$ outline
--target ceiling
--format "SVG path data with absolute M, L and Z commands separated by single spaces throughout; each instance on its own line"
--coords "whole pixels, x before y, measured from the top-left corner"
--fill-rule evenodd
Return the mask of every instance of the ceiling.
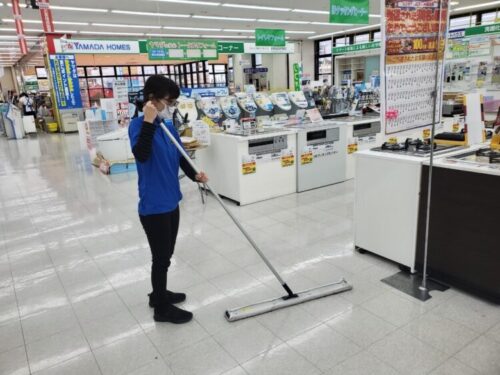
M 279 28 L 286 29 L 289 40 L 299 40 L 319 38 L 323 34 L 349 32 L 353 29 L 366 30 L 377 27 L 380 22 L 380 0 L 370 0 L 370 26 L 342 25 L 328 24 L 328 9 L 330 0 L 317 0 L 306 2 L 302 0 L 205 0 L 139 0 L 133 1 L 111 0 L 50 0 L 56 32 L 67 33 L 79 38 L 112 38 L 143 39 L 156 36 L 206 38 L 237 40 L 252 39 L 255 28 Z M 0 18 L 3 22 L 0 26 L 0 65 L 11 65 L 21 57 L 18 51 L 11 7 L 6 5 L 11 3 L 7 0 L 0 3 Z M 27 40 L 32 45 L 36 43 L 36 37 L 42 35 L 42 27 L 38 10 L 22 8 L 22 13 L 26 35 L 34 40 Z M 482 0 L 456 0 L 459 4 L 453 7 L 459 8 L 484 4 L 484 9 L 500 5 L 500 1 Z M 40 51 L 33 50 L 34 55 L 29 57 L 30 63 L 39 64 L 41 57 Z M 262 9 L 242 8 L 237 6 L 250 6 L 274 8 L 275 9 Z M 75 6 L 80 9 L 67 9 Z M 215 19 L 203 17 L 221 17 Z M 20 0 L 22 6 L 25 0 Z M 126 12 L 141 12 L 141 14 Z M 241 18 L 236 20 L 230 18 Z

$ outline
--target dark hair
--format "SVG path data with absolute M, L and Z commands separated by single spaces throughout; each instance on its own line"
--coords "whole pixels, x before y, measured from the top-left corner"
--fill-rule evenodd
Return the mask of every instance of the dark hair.
M 151 99 L 157 99 L 157 100 L 166 98 L 173 99 L 177 99 L 180 95 L 180 90 L 177 84 L 172 80 L 162 75 L 153 75 L 148 78 L 145 84 L 144 89 L 144 100 L 147 101 Z

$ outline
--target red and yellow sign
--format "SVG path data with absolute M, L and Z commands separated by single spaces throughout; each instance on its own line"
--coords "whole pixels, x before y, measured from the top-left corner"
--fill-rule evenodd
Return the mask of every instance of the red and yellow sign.
M 358 151 L 358 144 L 349 144 L 348 147 L 348 154 L 352 154 Z
M 253 162 L 242 163 L 242 174 L 245 175 L 252 174 L 256 173 L 256 163 L 255 161 L 251 161 Z
M 311 164 L 312 163 L 314 159 L 313 152 L 311 151 L 306 153 L 301 154 L 301 165 Z
M 291 154 L 281 155 L 281 163 L 282 167 L 289 167 L 294 165 L 295 163 L 295 155 Z

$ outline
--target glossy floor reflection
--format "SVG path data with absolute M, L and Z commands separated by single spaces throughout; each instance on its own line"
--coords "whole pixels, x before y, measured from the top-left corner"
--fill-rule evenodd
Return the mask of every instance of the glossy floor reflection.
M 183 326 L 155 323 L 148 305 L 150 254 L 136 212 L 136 173 L 108 177 L 91 167 L 86 153 L 80 150 L 77 135 L 40 135 L 36 138 L 17 141 L 0 140 L 0 375 L 97 374 L 254 375 L 365 374 L 373 375 L 410 374 L 500 374 L 500 308 L 453 290 L 435 294 L 431 301 L 421 303 L 381 283 L 380 279 L 399 271 L 396 266 L 369 255 L 360 255 L 353 251 L 352 182 L 243 207 L 232 207 L 292 286 L 298 289 L 313 287 L 345 277 L 354 285 L 353 291 L 229 325 L 223 318 L 223 310 L 280 295 L 281 289 L 213 198 L 203 207 L 196 186 L 183 180 L 182 220 L 177 250 L 169 279 L 169 287 L 189 294 L 185 307 L 195 312 L 195 321 Z

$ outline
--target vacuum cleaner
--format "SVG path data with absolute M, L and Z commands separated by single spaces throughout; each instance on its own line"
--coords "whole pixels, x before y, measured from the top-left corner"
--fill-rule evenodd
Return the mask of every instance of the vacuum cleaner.
M 316 288 L 296 293 L 290 288 L 267 258 L 262 251 L 242 225 L 222 200 L 215 190 L 207 183 L 206 186 L 212 193 L 222 207 L 258 254 L 269 269 L 274 275 L 285 291 L 286 295 L 282 297 L 265 301 L 247 306 L 232 309 L 225 311 L 225 318 L 230 322 L 241 320 L 284 308 L 314 300 L 347 291 L 353 288 L 344 278 L 334 283 L 326 285 Z M 198 174 L 200 171 L 177 140 L 172 134 L 164 123 L 160 123 L 160 126 L 181 154 Z

